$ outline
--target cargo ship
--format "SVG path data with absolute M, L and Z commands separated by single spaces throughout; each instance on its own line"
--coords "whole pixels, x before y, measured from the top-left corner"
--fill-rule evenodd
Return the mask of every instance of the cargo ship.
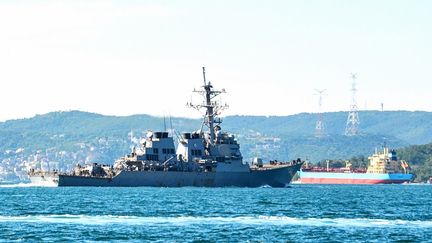
M 410 182 L 413 178 L 413 174 L 411 174 L 409 165 L 406 161 L 398 159 L 397 155 L 395 150 L 389 150 L 384 144 L 382 152 L 375 151 L 375 152 L 372 156 L 368 157 L 369 165 L 367 169 L 352 169 L 352 165 L 348 162 L 344 168 L 329 168 L 327 161 L 327 168 L 317 167 L 311 167 L 302 168 L 299 172 L 300 183 L 305 184 L 398 184 Z

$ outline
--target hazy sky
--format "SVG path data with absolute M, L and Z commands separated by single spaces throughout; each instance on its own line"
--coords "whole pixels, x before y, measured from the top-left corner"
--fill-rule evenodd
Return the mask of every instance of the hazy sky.
M 223 100 L 231 106 L 224 114 L 284 115 L 317 111 L 318 97 L 314 95 L 314 89 L 328 89 L 323 101 L 323 111 L 348 110 L 350 103 L 350 72 L 358 73 L 358 104 L 361 109 L 379 109 L 382 101 L 386 110 L 432 110 L 432 1 L 327 0 L 269 1 L 183 1 L 76 1 L 10 1 L 0 0 L 0 121 L 31 116 L 59 110 L 79 110 L 113 115 L 146 114 L 159 115 L 170 113 L 175 116 L 196 117 L 195 111 L 185 107 L 186 102 L 190 101 L 193 88 L 198 88 L 202 83 L 201 66 L 207 66 L 207 77 L 217 88 L 224 88 L 228 91 Z

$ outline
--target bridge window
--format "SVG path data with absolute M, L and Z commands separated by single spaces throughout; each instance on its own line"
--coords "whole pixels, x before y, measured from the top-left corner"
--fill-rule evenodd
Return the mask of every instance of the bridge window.
M 201 156 L 202 155 L 202 151 L 201 150 L 197 150 L 193 149 L 191 151 L 192 156 Z
M 146 160 L 154 161 L 158 161 L 158 155 L 156 155 L 146 154 Z

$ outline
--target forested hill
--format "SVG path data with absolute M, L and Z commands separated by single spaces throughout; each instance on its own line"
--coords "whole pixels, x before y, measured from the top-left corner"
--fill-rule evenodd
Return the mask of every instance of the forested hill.
M 409 162 L 413 170 L 416 175 L 416 181 L 423 182 L 427 180 L 432 177 L 432 143 L 421 145 L 414 145 L 400 149 L 398 151 L 398 155 L 403 159 Z
M 424 144 L 432 141 L 432 112 L 414 111 L 416 112 L 404 111 L 359 111 L 360 127 L 360 132 L 364 135 L 382 135 L 390 137 L 395 137 L 407 143 L 414 144 Z M 314 129 L 317 118 L 317 114 L 305 113 L 288 116 L 272 116 L 268 117 L 262 116 L 231 116 L 226 118 L 224 126 L 233 130 L 238 131 L 244 129 L 250 129 L 264 132 L 268 134 L 283 135 L 304 135 L 309 136 L 314 134 Z M 347 118 L 347 112 L 332 112 L 330 113 L 324 113 L 323 117 L 326 133 L 330 135 L 343 135 Z
M 278 142 L 299 151 L 286 151 L 283 147 L 281 152 L 299 156 L 307 156 L 309 148 L 314 149 L 318 146 L 327 151 L 320 158 L 336 155 L 336 157 L 361 154 L 366 152 L 363 147 L 372 149 L 386 141 L 392 147 L 399 147 L 411 144 L 424 144 L 432 142 L 432 112 L 388 111 L 384 112 L 374 111 L 363 111 L 359 113 L 360 119 L 360 137 L 347 137 L 343 136 L 347 116 L 346 112 L 323 113 L 326 137 L 321 139 L 314 138 L 316 114 L 305 113 L 288 116 L 229 116 L 224 118 L 223 129 L 235 134 L 242 140 L 242 146 L 249 147 L 257 144 Z M 137 115 L 121 117 L 113 116 L 105 116 L 97 114 L 77 111 L 68 112 L 54 112 L 27 119 L 11 120 L 0 123 L 0 150 L 14 150 L 21 147 L 31 149 L 46 149 L 56 145 L 62 147 L 80 142 L 89 142 L 93 139 L 103 137 L 114 139 L 127 139 L 128 133 L 132 130 L 137 137 L 147 130 L 164 130 L 164 118 L 145 115 Z M 202 122 L 198 119 L 172 118 L 172 127 L 179 132 L 196 130 L 200 128 Z M 166 119 L 165 126 L 170 127 L 169 119 Z M 341 147 L 332 147 L 340 143 Z M 296 144 L 289 144 L 290 140 Z M 249 157 L 246 150 L 245 157 Z M 55 140 L 56 136 L 62 137 Z
M 163 129 L 164 125 L 163 118 L 146 115 L 120 116 L 104 116 L 99 114 L 76 111 L 68 112 L 54 112 L 27 119 L 11 120 L 4 122 L 0 122 L 0 131 L 31 132 L 29 131 L 54 133 L 59 132 L 103 135 L 107 136 L 113 132 L 123 133 L 127 130 Z M 361 134 L 387 134 L 412 144 L 422 144 L 432 141 L 432 112 L 417 111 L 413 112 L 407 111 L 359 111 Z M 274 135 L 313 135 L 317 114 L 302 113 L 288 116 L 229 116 L 224 118 L 224 129 L 237 133 L 243 130 L 252 130 Z M 332 135 L 343 134 L 347 117 L 347 112 L 332 112 L 323 114 L 326 133 Z M 172 118 L 173 125 L 176 130 L 189 130 L 199 128 L 201 120 L 182 118 Z M 169 123 L 167 118 L 167 127 Z
M 374 111 L 361 111 L 359 115 L 361 136 L 347 137 L 343 135 L 347 116 L 346 112 L 324 113 L 324 120 L 326 136 L 320 139 L 313 137 L 317 114 L 304 113 L 290 116 L 229 116 L 224 118 L 222 128 L 236 135 L 241 145 L 241 149 L 245 160 L 249 160 L 253 157 L 258 156 L 266 160 L 272 159 L 287 160 L 299 157 L 315 161 L 326 159 L 344 159 L 359 155 L 369 155 L 386 140 L 389 147 L 398 148 L 414 144 L 424 144 L 432 142 L 432 112 L 388 111 L 384 112 Z M 137 139 L 143 135 L 147 130 L 164 130 L 164 118 L 145 115 L 137 115 L 120 117 L 116 116 L 107 116 L 77 111 L 68 112 L 54 112 L 27 119 L 11 120 L 0 123 L 0 167 L 10 167 L 14 165 L 38 160 L 42 157 L 48 161 L 56 160 L 64 164 L 73 164 L 77 162 L 94 161 L 110 163 L 116 158 L 129 152 L 131 144 L 129 132 L 133 131 L 133 136 Z M 201 126 L 200 119 L 172 118 L 172 126 L 177 132 L 198 130 Z M 166 119 L 167 130 L 171 127 L 170 120 Z

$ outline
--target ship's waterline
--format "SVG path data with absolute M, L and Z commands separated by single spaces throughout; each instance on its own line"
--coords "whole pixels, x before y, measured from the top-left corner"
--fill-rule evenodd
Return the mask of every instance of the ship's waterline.
M 412 180 L 413 176 L 412 174 L 403 174 L 399 173 L 389 174 L 382 174 L 360 173 L 342 173 L 320 172 L 308 172 L 300 171 L 299 175 L 301 179 L 301 183 L 310 184 L 399 184 L 408 182 Z

